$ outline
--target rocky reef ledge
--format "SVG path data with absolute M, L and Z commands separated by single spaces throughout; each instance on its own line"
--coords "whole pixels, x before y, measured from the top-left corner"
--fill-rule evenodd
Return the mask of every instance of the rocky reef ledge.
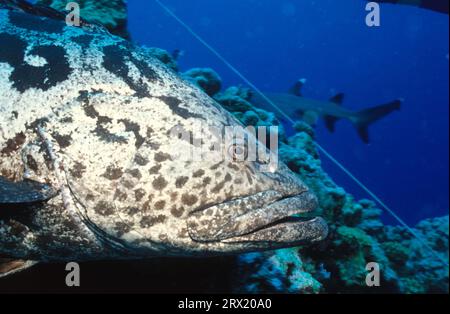
M 262 126 L 278 125 L 280 129 L 280 158 L 317 194 L 320 205 L 320 213 L 329 223 L 330 233 L 327 239 L 318 245 L 307 247 L 286 249 L 270 252 L 246 254 L 238 258 L 238 271 L 234 278 L 233 285 L 235 292 L 248 293 L 274 292 L 279 293 L 353 293 L 448 293 L 449 268 L 440 259 L 448 261 L 449 217 L 432 218 L 420 222 L 413 228 L 435 251 L 435 255 L 431 253 L 403 227 L 385 225 L 380 218 L 382 212 L 371 200 L 357 200 L 334 182 L 322 169 L 320 156 L 314 143 L 315 132 L 311 126 L 302 121 L 298 121 L 295 126 L 296 134 L 287 138 L 281 124 L 273 113 L 255 107 L 250 101 L 251 95 L 248 89 L 240 87 L 230 87 L 224 91 L 219 91 L 221 84 L 219 75 L 211 69 L 194 69 L 183 73 L 184 77 L 193 75 L 187 79 L 195 83 L 235 116 L 245 125 Z M 366 283 L 367 270 L 366 265 L 371 262 L 379 263 L 381 279 L 379 287 L 368 287 Z

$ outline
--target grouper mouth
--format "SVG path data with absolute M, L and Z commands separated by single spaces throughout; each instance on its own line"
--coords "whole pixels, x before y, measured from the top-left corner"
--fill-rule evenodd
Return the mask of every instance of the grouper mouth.
M 188 231 L 192 240 L 199 242 L 219 242 L 229 244 L 247 242 L 251 243 L 258 242 L 270 243 L 274 246 L 287 246 L 323 240 L 327 235 L 328 231 L 327 225 L 321 217 L 309 218 L 318 206 L 317 199 L 314 194 L 306 191 L 295 195 L 284 195 L 279 192 L 270 190 L 208 207 L 192 213 L 188 220 Z

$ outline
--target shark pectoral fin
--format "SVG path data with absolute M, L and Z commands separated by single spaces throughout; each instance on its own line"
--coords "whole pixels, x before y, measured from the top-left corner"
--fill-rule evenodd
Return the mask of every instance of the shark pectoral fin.
M 302 78 L 304 79 L 299 79 L 289 90 L 288 92 L 291 94 L 296 95 L 294 96 L 302 97 L 302 89 L 305 83 L 306 83 L 306 79 Z
M 330 97 L 330 102 L 332 102 L 338 105 L 342 105 L 342 104 L 344 100 L 345 95 L 344 93 L 340 93 L 336 95 L 331 98 Z
M 1 176 L 0 177 L 0 204 L 23 204 L 40 202 L 48 200 L 56 195 L 56 191 L 49 186 L 35 181 L 27 180 L 16 182 L 10 181 Z
M 324 118 L 326 128 L 331 132 L 333 133 L 335 130 L 335 125 L 339 118 L 333 116 L 327 115 L 326 115 L 322 118 Z
M 3 278 L 14 274 L 25 270 L 39 263 L 35 261 L 21 260 L 5 258 L 0 258 L 0 278 Z

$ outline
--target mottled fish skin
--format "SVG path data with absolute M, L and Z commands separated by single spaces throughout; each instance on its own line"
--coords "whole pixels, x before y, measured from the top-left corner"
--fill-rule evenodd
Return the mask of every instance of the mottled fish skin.
M 48 261 L 59 260 L 88 260 L 141 258 L 155 256 L 199 256 L 260 250 L 289 246 L 321 240 L 326 236 L 326 225 L 320 218 L 291 227 L 268 229 L 257 236 L 240 237 L 261 227 L 272 218 L 261 210 L 244 220 L 245 229 L 234 217 L 265 206 L 279 214 L 279 210 L 269 204 L 300 194 L 293 204 L 310 209 L 317 207 L 317 201 L 306 186 L 281 163 L 276 173 L 261 173 L 257 162 L 227 161 L 217 162 L 217 152 L 208 151 L 202 161 L 182 161 L 171 157 L 184 146 L 200 149 L 191 142 L 169 135 L 174 126 L 193 132 L 195 124 L 200 121 L 212 127 L 222 128 L 227 125 L 239 125 L 236 120 L 199 89 L 187 83 L 141 48 L 97 28 L 80 28 L 68 26 L 63 22 L 7 9 L 0 9 L 0 163 L 0 175 L 10 181 L 18 182 L 26 179 L 45 184 L 58 191 L 57 195 L 46 202 L 29 205 L 26 218 L 12 215 L 2 219 L 0 205 L 0 254 L 17 258 Z M 208 241 L 202 228 L 220 231 L 222 224 L 231 238 Z M 211 133 L 201 139 L 208 147 L 216 141 Z M 280 230 L 286 230 L 277 242 Z

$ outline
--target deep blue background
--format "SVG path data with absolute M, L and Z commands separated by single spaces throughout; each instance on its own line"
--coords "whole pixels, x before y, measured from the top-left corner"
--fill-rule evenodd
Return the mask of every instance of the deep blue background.
M 401 112 L 396 113 L 370 127 L 372 142 L 369 146 L 362 143 L 351 125 L 344 121 L 338 123 L 336 134 L 329 134 L 321 123 L 318 129 L 318 141 L 410 224 L 427 217 L 447 214 L 449 206 L 448 188 L 449 140 L 449 69 L 448 16 L 407 6 L 382 5 L 381 28 L 368 28 L 365 24 L 365 3 L 361 0 L 263 0 L 161 0 L 235 66 L 264 91 L 284 91 L 297 79 L 303 77 L 309 79 L 303 94 L 324 100 L 339 92 L 346 92 L 345 107 L 360 109 L 403 97 L 405 101 Z M 130 28 L 134 40 L 141 44 L 163 48 L 168 50 L 181 49 L 187 52 L 180 62 L 181 69 L 186 70 L 192 67 L 212 67 L 222 76 L 225 86 L 244 83 L 151 0 L 129 0 Z M 359 197 L 367 197 L 361 190 L 331 163 L 324 159 L 325 168 L 338 184 Z

